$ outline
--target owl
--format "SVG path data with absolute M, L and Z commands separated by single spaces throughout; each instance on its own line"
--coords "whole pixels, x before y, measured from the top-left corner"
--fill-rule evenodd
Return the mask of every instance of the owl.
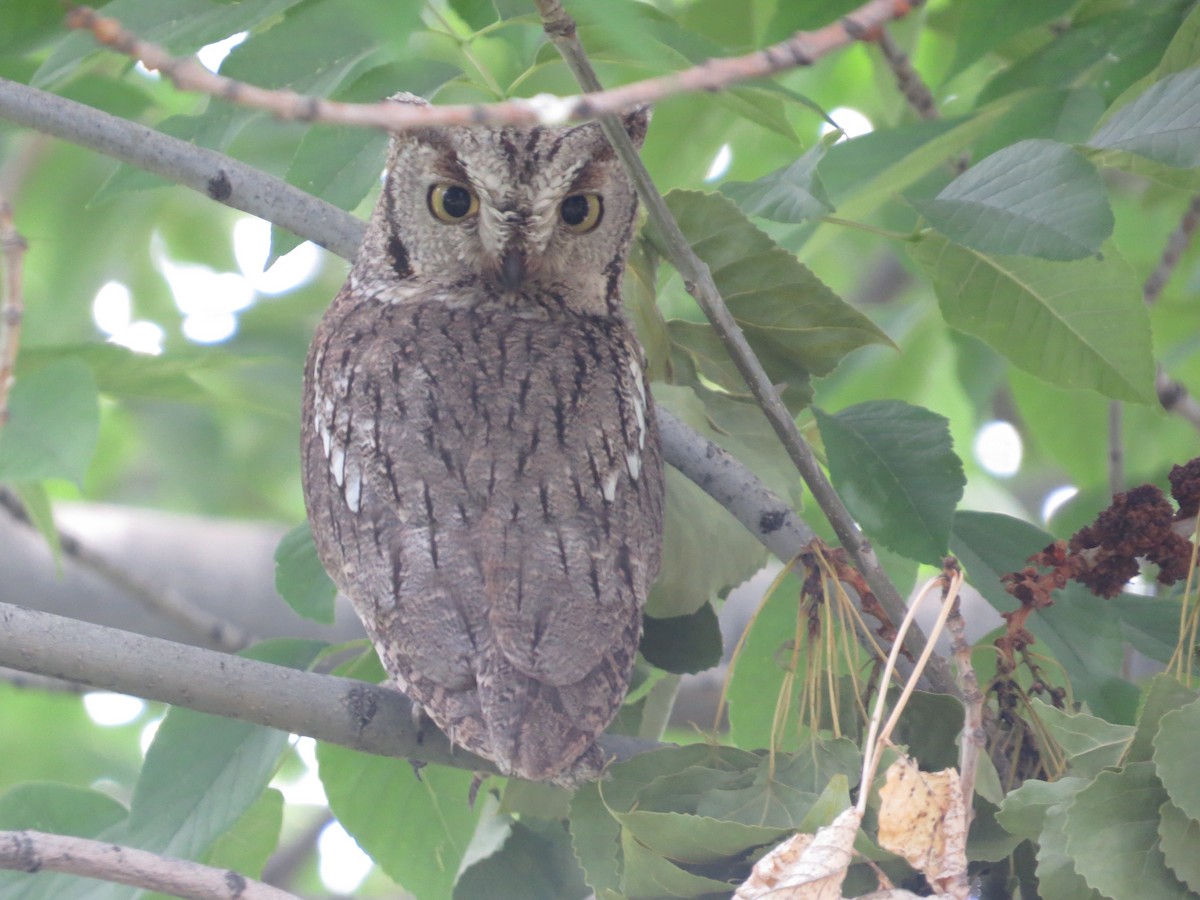
M 599 773 L 604 761 L 595 743 L 624 700 L 637 652 L 645 598 L 660 565 L 664 500 L 661 452 L 643 352 L 623 311 L 621 286 L 637 208 L 636 196 L 598 124 L 567 127 L 425 127 L 392 136 L 383 188 L 349 277 L 318 326 L 306 361 L 302 422 L 302 474 L 307 510 L 319 556 L 341 591 L 351 599 L 390 677 L 457 745 L 489 759 L 505 774 L 572 786 Z M 640 147 L 649 119 L 644 109 L 622 119 L 626 131 Z M 397 102 L 423 103 L 410 95 L 396 95 Z

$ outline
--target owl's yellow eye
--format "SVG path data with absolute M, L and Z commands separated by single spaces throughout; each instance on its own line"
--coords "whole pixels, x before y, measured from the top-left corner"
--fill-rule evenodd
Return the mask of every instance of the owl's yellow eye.
M 463 185 L 454 183 L 441 183 L 431 186 L 428 201 L 430 210 L 435 217 L 443 222 L 452 224 L 460 222 L 478 213 L 479 203 L 477 195 L 469 188 Z
M 560 217 L 570 231 L 581 234 L 591 231 L 599 225 L 603 214 L 603 202 L 599 194 L 579 193 L 565 197 L 560 206 Z

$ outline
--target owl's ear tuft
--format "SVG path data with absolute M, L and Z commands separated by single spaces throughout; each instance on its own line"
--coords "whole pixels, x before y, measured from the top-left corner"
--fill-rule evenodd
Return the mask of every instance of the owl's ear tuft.
M 651 109 L 649 105 L 642 105 L 621 116 L 622 125 L 636 148 L 641 149 L 648 127 L 651 116 Z

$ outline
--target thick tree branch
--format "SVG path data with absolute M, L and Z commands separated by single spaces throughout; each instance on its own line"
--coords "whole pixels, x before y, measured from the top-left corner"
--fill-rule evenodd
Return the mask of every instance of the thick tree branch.
M 267 219 L 346 258 L 354 257 L 365 225 L 342 211 L 282 181 L 224 155 L 174 139 L 146 127 L 69 100 L 0 77 L 0 118 L 86 147 L 181 184 L 226 205 Z
M 488 762 L 452 746 L 436 728 L 416 725 L 410 702 L 396 690 L 336 676 L 316 674 L 123 631 L 0 602 L 0 666 L 172 704 L 311 737 L 369 753 L 419 760 L 489 773 L 497 770 Z M 603 736 L 600 745 L 605 754 L 621 760 L 658 744 L 617 736 Z
M 694 297 L 735 364 L 831 526 L 888 615 L 897 623 L 904 617 L 907 606 L 880 565 L 873 550 L 830 483 L 721 296 L 706 264 L 696 255 L 671 214 L 623 127 L 614 117 L 601 118 L 601 126 L 634 183 L 669 262 L 679 272 L 689 293 Z M 547 31 L 583 89 L 594 93 L 601 86 L 576 34 L 575 23 L 557 0 L 534 0 Z M 929 680 L 937 691 L 954 694 L 958 691 L 945 659 L 935 655 L 929 667 Z M 868 4 L 838 24 L 848 36 L 863 37 L 872 31 L 855 20 L 874 4 Z M 914 626 L 905 637 L 905 645 L 913 658 L 919 657 L 925 645 L 924 635 Z
M 855 41 L 873 39 L 879 28 L 918 7 L 924 0 L 872 0 L 832 25 L 810 32 L 798 32 L 784 41 L 745 56 L 713 59 L 692 68 L 605 91 L 584 84 L 585 95 L 561 98 L 548 95 L 484 105 L 420 107 L 384 102 L 369 104 L 342 103 L 286 91 L 274 91 L 226 78 L 208 71 L 193 58 L 176 57 L 124 29 L 117 20 L 104 17 L 86 6 L 73 7 L 68 14 L 68 26 L 90 31 L 98 42 L 141 62 L 148 69 L 159 71 L 181 89 L 209 94 L 244 106 L 268 111 L 284 119 L 358 125 L 394 130 L 435 124 L 450 125 L 557 124 L 612 115 L 680 93 L 721 90 L 736 83 L 808 65 Z M 572 34 L 575 26 L 557 0 L 543 5 L 547 31 L 555 40 L 568 26 Z
M 54 871 L 98 879 L 164 893 L 189 900 L 299 900 L 296 896 L 233 871 L 217 869 L 191 861 L 163 856 L 135 848 L 82 838 L 29 830 L 0 831 L 0 868 L 32 873 Z

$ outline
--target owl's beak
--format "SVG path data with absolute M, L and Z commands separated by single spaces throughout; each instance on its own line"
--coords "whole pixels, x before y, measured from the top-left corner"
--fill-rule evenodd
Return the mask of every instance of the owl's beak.
M 503 254 L 501 261 L 501 280 L 506 290 L 515 291 L 520 287 L 526 270 L 526 263 L 524 251 L 517 249 L 507 249 Z

